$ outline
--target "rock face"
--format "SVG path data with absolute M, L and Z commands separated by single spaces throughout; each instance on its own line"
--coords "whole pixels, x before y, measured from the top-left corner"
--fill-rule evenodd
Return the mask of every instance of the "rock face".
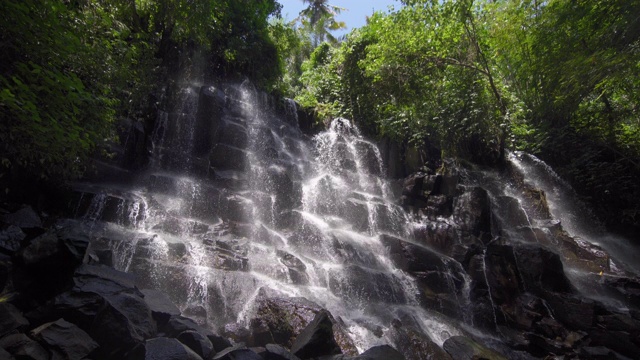
M 246 83 L 239 86 L 175 85 L 157 100 L 157 118 L 148 124 L 132 123 L 131 154 L 124 157 L 127 169 L 149 164 L 132 185 L 75 184 L 69 213 L 76 217 L 45 229 L 40 214 L 25 206 L 0 214 L 0 283 L 4 300 L 0 301 L 0 345 L 15 358 L 176 359 L 441 359 L 584 357 L 636 356 L 640 351 L 640 280 L 620 269 L 603 248 L 571 235 L 549 209 L 552 194 L 527 183 L 513 166 L 485 169 L 433 159 L 432 153 L 387 142 L 387 147 L 407 165 L 389 170 L 395 173 L 415 172 L 395 184 L 387 184 L 379 150 L 345 119 L 338 119 L 311 143 L 298 129 L 314 126 L 288 102 L 278 104 Z M 360 353 L 356 345 L 388 343 Z M 125 173 L 114 171 L 111 179 Z
M 291 349 L 294 354 L 300 358 L 305 359 L 330 355 L 341 354 L 340 348 L 336 342 L 333 335 L 333 325 L 329 317 L 330 315 L 325 311 L 321 311 L 316 315 L 314 319 L 296 338 Z
M 634 277 L 611 268 L 608 254 L 598 247 L 580 239 L 571 237 L 551 215 L 545 193 L 528 185 L 518 173 L 512 183 L 520 187 L 515 190 L 517 197 L 504 195 L 487 173 L 464 170 L 465 180 L 456 166 L 452 166 L 440 174 L 417 173 L 404 180 L 403 205 L 419 220 L 414 232 L 417 244 L 404 244 L 400 239 L 385 239 L 397 266 L 409 272 L 417 279 L 425 298 L 435 297 L 440 302 L 425 302 L 443 314 L 460 316 L 463 321 L 473 321 L 475 326 L 497 334 L 507 347 L 488 346 L 479 339 L 454 336 L 444 342 L 444 349 L 455 359 L 512 357 L 523 351 L 536 356 L 557 355 L 607 357 L 614 352 L 632 357 L 639 344 L 629 335 L 639 330 L 634 314 L 636 310 L 622 316 L 630 327 L 617 327 L 605 320 L 621 315 L 616 307 L 590 299 L 581 294 L 567 274 L 567 266 L 580 273 L 585 272 L 605 293 L 611 278 L 619 278 L 621 283 L 635 283 Z M 447 296 L 461 299 L 467 288 L 469 303 L 453 302 L 448 306 L 442 305 Z M 635 307 L 632 296 L 616 297 L 629 306 Z M 462 266 L 456 268 L 445 266 L 447 257 Z M 500 176 L 511 177 L 515 169 L 508 167 Z M 622 285 L 610 293 L 625 293 Z
M 89 335 L 76 326 L 62 319 L 42 325 L 31 331 L 32 336 L 49 346 L 47 347 L 60 355 L 65 359 L 74 360 L 79 360 L 84 358 L 99 346 Z

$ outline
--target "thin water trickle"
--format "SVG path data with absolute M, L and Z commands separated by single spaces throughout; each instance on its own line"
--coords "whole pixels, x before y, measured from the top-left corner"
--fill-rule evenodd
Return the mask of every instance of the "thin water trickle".
M 640 274 L 640 266 L 637 261 L 636 255 L 640 249 L 628 239 L 610 234 L 604 231 L 602 226 L 589 209 L 579 198 L 571 186 L 565 181 L 548 165 L 533 155 L 519 152 L 509 154 L 509 161 L 526 176 L 526 181 L 536 188 L 542 190 L 546 195 L 546 201 L 553 219 L 559 220 L 562 227 L 570 235 L 575 238 L 578 244 L 588 251 L 595 251 L 593 245 L 601 247 L 615 259 L 621 263 L 624 270 Z
M 487 288 L 488 298 L 490 302 L 492 316 L 493 316 L 494 325 L 496 330 L 498 329 L 498 325 L 496 311 L 496 307 L 493 298 L 491 288 L 487 274 L 486 257 L 486 248 L 484 248 L 482 254 L 482 271 Z

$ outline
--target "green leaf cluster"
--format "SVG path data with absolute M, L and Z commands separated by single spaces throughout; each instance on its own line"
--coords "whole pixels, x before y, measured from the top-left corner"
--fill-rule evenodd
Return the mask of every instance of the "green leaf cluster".
M 4 15 L 0 20 L 0 85 L 0 146 L 5 170 L 13 166 L 30 169 L 37 175 L 44 177 L 71 177 L 81 174 L 87 157 L 94 149 L 96 144 L 113 136 L 113 124 L 115 113 L 128 105 L 120 99 L 132 92 L 132 81 L 145 76 L 137 65 L 141 56 L 146 55 L 144 46 L 131 39 L 126 25 L 119 21 L 111 11 L 111 7 L 98 2 L 72 4 L 57 0 L 2 1 L 0 9 Z
M 185 0 L 9 0 L 0 2 L 0 78 L 0 175 L 19 168 L 37 176 L 49 179 L 67 179 L 81 175 L 85 169 L 88 158 L 104 147 L 106 142 L 115 140 L 117 127 L 121 119 L 144 121 L 149 107 L 149 95 L 163 77 L 195 61 L 194 54 L 198 51 L 205 54 L 207 74 L 214 77 L 248 77 L 264 88 L 275 88 L 284 69 L 277 41 L 284 42 L 269 24 L 269 17 L 278 15 L 281 7 L 276 1 L 222 0 L 189 1 Z
M 436 144 L 445 155 L 483 163 L 499 160 L 507 148 L 527 150 L 552 163 L 586 197 L 598 203 L 607 217 L 622 219 L 622 214 L 640 214 L 640 117 L 638 105 L 640 98 L 640 0 L 578 0 L 574 1 L 500 0 L 406 0 L 403 7 L 390 14 L 375 13 L 363 28 L 354 31 L 337 47 L 320 46 L 303 67 L 302 90 L 296 98 L 305 105 L 315 107 L 319 114 L 327 118 L 342 116 L 352 118 L 371 135 L 386 135 L 416 144 Z M 626 223 L 640 224 L 640 217 L 636 216 Z

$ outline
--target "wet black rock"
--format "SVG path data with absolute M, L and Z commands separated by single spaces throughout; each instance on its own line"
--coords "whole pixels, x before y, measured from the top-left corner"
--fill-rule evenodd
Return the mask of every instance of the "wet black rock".
M 496 352 L 485 347 L 466 337 L 460 336 L 453 336 L 446 340 L 443 345 L 444 350 L 454 359 L 459 360 L 487 359 L 498 360 L 502 359 L 506 360 L 506 358 Z
M 183 344 L 187 346 L 196 353 L 204 359 L 208 358 L 210 354 L 214 353 L 214 347 L 210 340 L 204 335 L 198 332 L 191 330 L 187 330 L 178 335 L 177 339 Z
M 45 344 L 50 351 L 57 353 L 64 359 L 73 360 L 79 360 L 84 358 L 97 348 L 98 344 L 85 332 L 76 326 L 62 319 L 42 325 L 31 331 L 32 336 L 37 339 L 43 344 Z
M 12 255 L 17 252 L 20 248 L 22 240 L 25 240 L 26 235 L 21 229 L 21 228 L 15 225 L 9 225 L 3 228 L 0 228 L 0 252 L 3 252 L 7 254 Z
M 211 165 L 217 169 L 232 170 L 242 171 L 246 170 L 247 162 L 247 152 L 240 148 L 220 143 L 215 145 L 210 154 L 209 160 Z
M 605 347 L 599 346 L 585 346 L 580 349 L 578 354 L 582 358 L 588 360 L 614 360 L 618 358 L 612 350 Z
M 300 360 L 300 358 L 291 353 L 287 349 L 280 345 L 276 344 L 268 344 L 265 346 L 265 350 L 261 356 L 266 360 Z
M 73 279 L 75 286 L 70 290 L 57 296 L 53 302 L 53 312 L 77 325 L 89 334 L 101 347 L 100 351 L 107 351 L 111 354 L 125 351 L 130 348 L 155 335 L 157 330 L 151 311 L 143 298 L 143 294 L 137 289 L 133 276 L 104 266 L 83 265 L 77 270 Z
M 164 293 L 154 289 L 143 289 L 141 291 L 144 296 L 144 300 L 150 309 L 154 318 L 159 325 L 164 324 L 169 321 L 170 317 L 180 315 L 180 310 L 171 301 L 168 296 Z
M 0 253 L 0 293 L 3 293 L 4 291 L 9 285 L 10 276 L 13 266 L 12 260 L 10 256 Z
M 231 347 L 219 352 L 214 356 L 213 356 L 212 360 L 265 360 L 252 350 L 247 348 L 244 344 L 238 344 L 238 345 Z
M 456 199 L 453 212 L 453 218 L 460 229 L 464 232 L 480 238 L 486 243 L 491 239 L 491 218 L 490 201 L 488 193 L 484 188 L 478 187 L 472 187 L 466 190 Z
M 318 313 L 313 320 L 295 339 L 291 348 L 291 352 L 302 359 L 338 354 L 342 352 L 333 335 L 333 325 L 329 317 L 329 313 L 323 310 Z
M 196 353 L 185 345 L 173 338 L 160 337 L 147 340 L 142 344 L 138 346 L 128 355 L 128 359 L 133 360 L 202 360 L 202 358 Z
M 388 345 L 381 345 L 370 348 L 358 356 L 353 358 L 359 360 L 405 360 L 405 358 L 402 354 L 392 347 Z
M 22 266 L 17 269 L 16 273 L 20 280 L 14 282 L 18 289 L 36 298 L 45 298 L 58 292 L 68 287 L 72 275 L 76 267 L 82 263 L 86 255 L 89 244 L 88 237 L 70 232 L 64 229 L 50 230 L 30 241 L 28 245 L 19 251 L 19 260 Z
M 575 291 L 569 280 L 564 273 L 564 267 L 560 258 L 557 254 L 540 247 L 530 246 L 520 246 L 515 248 L 515 255 L 520 273 L 527 289 L 531 291 L 548 291 L 564 293 L 572 293 Z
M 5 349 L 12 357 L 6 359 L 21 359 L 44 360 L 49 360 L 50 358 L 49 352 L 40 344 L 23 333 L 16 333 L 0 338 L 0 349 Z M 1 355 L 0 359 L 3 359 Z
M 0 215 L 0 222 L 10 225 L 13 225 L 24 229 L 39 228 L 43 226 L 42 221 L 39 215 L 29 206 L 25 205 L 15 212 L 8 214 Z
M 15 306 L 9 303 L 5 302 L 0 302 L 0 336 L 13 332 L 15 330 L 21 330 L 25 329 L 29 326 L 29 322 Z
M 389 336 L 396 346 L 398 351 L 408 360 L 434 359 L 443 360 L 451 360 L 452 358 L 440 347 L 421 331 L 412 326 L 404 325 L 399 321 L 394 321 L 390 330 Z

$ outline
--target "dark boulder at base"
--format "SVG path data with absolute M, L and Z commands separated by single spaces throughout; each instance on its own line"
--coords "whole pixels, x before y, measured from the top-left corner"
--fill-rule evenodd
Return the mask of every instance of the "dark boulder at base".
M 41 360 L 49 360 L 49 353 L 37 342 L 26 335 L 21 333 L 11 334 L 0 339 L 0 349 L 5 349 L 12 357 L 8 359 L 18 359 Z M 0 359 L 3 359 L 1 355 Z
M 140 291 L 144 294 L 144 300 L 150 309 L 154 318 L 159 325 L 167 323 L 172 316 L 180 315 L 180 311 L 177 307 L 169 298 L 165 293 L 154 289 L 144 289 Z
M 359 360 L 405 360 L 405 358 L 402 354 L 392 347 L 388 345 L 382 345 L 373 347 L 367 350 L 355 358 Z
M 301 333 L 322 309 L 320 305 L 301 297 L 286 298 L 274 297 L 268 297 L 264 288 L 260 293 L 257 303 L 257 312 L 250 325 L 252 341 L 252 346 L 263 346 L 269 343 L 275 343 L 290 349 L 297 335 Z M 333 326 L 334 336 L 343 353 L 349 355 L 357 355 L 357 350 L 344 327 L 340 322 L 330 316 Z
M 202 358 L 192 350 L 177 340 L 172 338 L 161 337 L 147 340 L 142 344 L 138 346 L 128 354 L 127 359 L 132 360 L 202 360 Z
M 76 267 L 83 263 L 89 244 L 89 238 L 81 234 L 75 234 L 63 228 L 56 230 L 50 230 L 34 239 L 25 247 L 19 251 L 17 262 L 25 266 L 14 267 L 15 273 L 14 285 L 25 295 L 41 299 L 45 299 L 54 294 L 58 293 L 69 286 Z
M 530 291 L 549 291 L 563 293 L 573 293 L 574 289 L 564 272 L 564 268 L 559 255 L 543 248 L 534 246 L 520 246 L 515 248 L 514 255 L 517 259 L 518 265 L 522 279 L 526 287 Z
M 252 350 L 247 348 L 244 344 L 241 343 L 235 346 L 230 347 L 218 353 L 212 357 L 212 360 L 264 360 L 262 357 Z
M 24 206 L 13 213 L 8 214 L 0 215 L 0 222 L 2 222 L 9 225 L 13 225 L 25 229 L 35 228 L 39 228 L 43 225 L 41 219 L 35 211 L 29 206 Z
M 9 303 L 5 302 L 0 302 L 0 336 L 11 333 L 15 330 L 24 330 L 29 326 L 29 322 L 15 306 Z
M 77 270 L 73 279 L 74 287 L 70 290 L 57 296 L 52 303 L 52 312 L 58 316 L 72 322 L 88 333 L 101 347 L 99 351 L 103 357 L 115 356 L 156 335 L 156 323 L 153 318 L 151 311 L 143 298 L 143 294 L 137 289 L 135 279 L 132 275 L 102 266 L 82 265 Z
M 302 359 L 343 353 L 333 337 L 333 325 L 330 319 L 330 315 L 326 310 L 322 310 L 316 315 L 314 319 L 296 338 L 292 346 L 291 351 L 297 356 Z
M 22 231 L 20 227 L 14 225 L 10 225 L 5 228 L 0 228 L 0 252 L 3 252 L 7 254 L 12 255 L 17 252 L 20 248 L 22 240 L 25 240 L 26 234 Z
M 213 347 L 215 353 L 232 346 L 228 339 L 220 335 L 213 333 L 212 331 L 201 326 L 194 321 L 184 316 L 172 316 L 168 322 L 162 327 L 160 329 L 166 336 L 173 337 L 188 336 L 182 334 L 194 332 L 207 338 Z M 207 347 L 206 340 L 204 346 Z M 194 339 L 195 341 L 195 335 L 193 335 Z
M 54 322 L 45 324 L 33 330 L 31 334 L 42 343 L 47 345 L 50 351 L 55 352 L 61 355 L 63 359 L 72 360 L 79 360 L 84 358 L 97 348 L 98 344 L 85 332 L 73 324 L 61 319 Z
M 397 347 L 397 350 L 408 360 L 434 359 L 441 360 L 451 360 L 452 358 L 441 348 L 426 335 L 416 328 L 412 326 L 403 325 L 399 320 L 395 320 L 390 330 L 389 336 Z
M 266 360 L 300 360 L 300 358 L 296 356 L 280 345 L 276 344 L 266 344 L 264 352 L 260 355 Z
M 14 358 L 11 354 L 2 348 L 0 348 L 0 360 L 13 360 Z
M 460 336 L 453 336 L 445 341 L 443 345 L 444 350 L 455 360 L 472 360 L 479 359 L 506 360 L 506 358 L 496 352 L 485 347 L 466 337 Z
M 200 356 L 205 359 L 209 357 L 209 355 L 213 353 L 214 348 L 210 340 L 205 336 L 195 331 L 189 330 L 180 334 L 177 338 L 180 342 L 188 347 L 195 352 Z

